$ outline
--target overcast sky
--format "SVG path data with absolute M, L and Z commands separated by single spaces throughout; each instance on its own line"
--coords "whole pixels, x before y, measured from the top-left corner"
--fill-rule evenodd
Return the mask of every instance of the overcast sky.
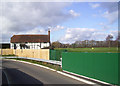
M 3 2 L 0 6 L 0 12 L 2 13 L 0 16 L 0 28 L 2 36 L 2 42 L 10 42 L 10 39 L 12 35 L 16 34 L 47 34 L 47 32 L 50 28 L 51 34 L 51 42 L 55 41 L 59 41 L 63 43 L 72 43 L 76 41 L 87 40 L 105 40 L 108 34 L 114 35 L 113 36 L 115 40 L 118 34 L 118 3 L 116 2 Z

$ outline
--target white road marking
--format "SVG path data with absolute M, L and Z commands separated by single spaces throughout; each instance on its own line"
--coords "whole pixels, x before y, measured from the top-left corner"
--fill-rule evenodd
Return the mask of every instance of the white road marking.
M 58 71 L 57 72 L 57 73 L 67 76 L 73 79 L 75 79 L 82 82 L 89 84 L 97 84 L 92 82 L 91 82 L 87 80 L 76 77 L 62 72 Z
M 74 75 L 75 75 L 88 79 L 98 82 L 108 85 L 112 85 L 111 84 L 98 80 L 91 78 L 81 75 L 76 74 L 71 72 L 65 71 L 66 72 L 70 73 Z

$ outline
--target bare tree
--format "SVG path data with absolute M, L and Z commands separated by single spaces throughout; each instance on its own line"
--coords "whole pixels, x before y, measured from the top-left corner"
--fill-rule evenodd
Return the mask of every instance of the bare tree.
M 119 48 L 120 46 L 120 33 L 118 33 L 118 38 L 117 36 L 116 41 Z
M 58 41 L 54 42 L 53 41 L 52 46 L 55 48 L 61 48 L 62 44 Z
M 113 36 L 112 35 L 108 35 L 106 38 L 106 43 L 107 41 L 109 47 L 110 49 L 111 42 L 113 38 Z

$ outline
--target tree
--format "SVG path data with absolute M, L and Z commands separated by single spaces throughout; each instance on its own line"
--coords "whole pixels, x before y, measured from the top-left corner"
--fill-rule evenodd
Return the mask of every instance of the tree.
M 106 41 L 109 41 L 113 39 L 113 36 L 112 35 L 108 35 L 106 38 Z
M 120 33 L 118 33 L 118 38 L 117 36 L 116 41 L 119 48 L 120 46 Z
M 113 39 L 113 36 L 111 34 L 106 37 L 106 42 L 107 42 L 109 47 L 110 47 L 112 39 Z
M 119 41 L 120 41 L 120 34 L 118 34 L 118 36 L 116 40 Z
M 90 47 L 93 47 L 94 45 L 95 40 L 91 40 L 89 41 L 90 43 Z
M 63 45 L 58 41 L 52 43 L 52 47 L 57 48 L 59 48 Z

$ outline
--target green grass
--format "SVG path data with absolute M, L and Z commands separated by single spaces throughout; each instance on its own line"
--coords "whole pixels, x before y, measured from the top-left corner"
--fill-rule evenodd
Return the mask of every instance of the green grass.
M 17 55 L 11 54 L 9 55 L 0 55 L 0 56 L 5 57 L 11 57 L 12 55 L 12 57 Z
M 62 69 L 59 65 L 55 65 L 45 62 L 32 60 L 28 59 L 16 58 L 5 58 L 8 59 L 12 59 L 17 60 L 24 61 L 32 63 L 41 65 L 46 66 L 50 68 L 54 69 L 58 71 L 62 71 Z
M 69 52 L 95 52 L 104 53 L 109 52 L 114 53 L 118 53 L 118 47 L 110 47 L 112 48 L 104 47 L 96 47 L 98 48 L 95 47 L 94 49 L 90 48 L 55 48 L 55 50 L 67 50 Z M 119 52 L 120 54 L 120 51 Z

